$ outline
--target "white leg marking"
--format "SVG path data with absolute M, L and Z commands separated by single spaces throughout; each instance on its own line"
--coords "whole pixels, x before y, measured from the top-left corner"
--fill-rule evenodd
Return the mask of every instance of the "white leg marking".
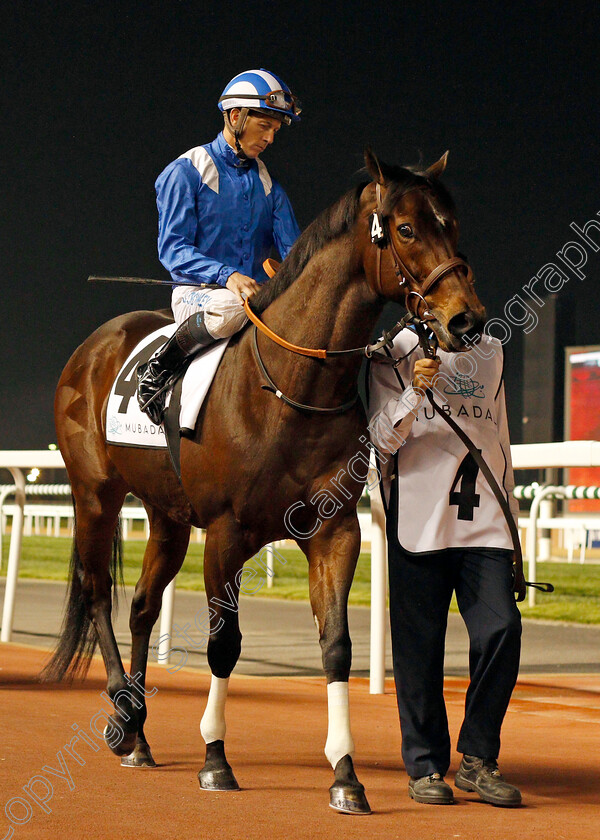
M 224 712 L 228 689 L 229 678 L 218 678 L 212 674 L 210 688 L 206 708 L 199 727 L 206 744 L 210 743 L 217 740 L 224 740 L 226 731 L 225 717 Z
M 348 683 L 339 681 L 327 684 L 328 704 L 328 734 L 324 753 L 334 769 L 339 760 L 346 755 L 352 756 L 354 752 L 354 744 L 350 729 L 349 706 Z

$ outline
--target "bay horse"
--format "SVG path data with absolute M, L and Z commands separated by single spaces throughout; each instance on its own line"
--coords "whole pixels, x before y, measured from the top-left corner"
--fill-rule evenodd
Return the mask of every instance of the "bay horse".
M 354 773 L 348 703 L 351 650 L 346 605 L 361 544 L 356 508 L 366 478 L 348 466 L 357 453 L 369 460 L 366 413 L 355 398 L 361 361 L 360 355 L 340 355 L 328 360 L 310 358 L 284 349 L 249 326 L 231 339 L 201 411 L 193 437 L 181 439 L 181 481 L 176 476 L 166 450 L 139 450 L 105 443 L 105 408 L 110 387 L 131 351 L 143 337 L 173 320 L 167 311 L 139 311 L 120 316 L 100 327 L 76 350 L 63 371 L 56 391 L 55 414 L 58 441 L 71 480 L 76 520 L 69 598 L 58 646 L 44 674 L 47 680 L 85 671 L 97 641 L 107 670 L 107 691 L 116 708 L 104 739 L 127 767 L 155 765 L 144 732 L 146 713 L 144 689 L 150 634 L 160 612 L 162 592 L 183 565 L 192 524 L 206 529 L 204 568 L 206 596 L 211 607 L 207 658 L 213 676 L 200 731 L 206 743 L 206 762 L 198 775 L 201 788 L 213 790 L 240 789 L 225 755 L 225 702 L 229 677 L 240 655 L 241 639 L 237 611 L 230 608 L 232 591 L 238 598 L 243 564 L 266 544 L 289 537 L 287 518 L 293 508 L 293 532 L 308 561 L 310 603 L 318 629 L 328 695 L 329 725 L 325 753 L 334 771 L 329 804 L 339 811 L 358 814 L 370 811 L 363 787 Z M 463 337 L 476 338 L 483 329 L 486 314 L 473 288 L 470 270 L 456 255 L 458 225 L 451 197 L 440 181 L 447 155 L 425 170 L 386 166 L 367 150 L 365 160 L 370 179 L 353 188 L 314 221 L 299 238 L 275 277 L 252 297 L 251 304 L 267 326 L 290 341 L 331 351 L 367 344 L 386 299 L 424 308 L 442 349 L 464 351 Z M 111 623 L 112 578 L 119 566 L 111 552 L 121 507 L 128 491 L 140 497 L 148 513 L 150 534 L 131 607 L 131 675 L 138 675 L 136 685 L 124 669 Z M 297 409 L 265 388 L 264 370 L 290 399 L 317 409 L 343 408 L 339 413 Z

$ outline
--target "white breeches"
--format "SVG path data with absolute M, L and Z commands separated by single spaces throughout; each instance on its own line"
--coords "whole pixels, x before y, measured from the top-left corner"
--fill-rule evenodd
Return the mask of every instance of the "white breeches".
M 179 286 L 173 289 L 171 305 L 176 323 L 178 327 L 191 316 L 200 311 L 205 312 L 204 323 L 208 332 L 216 339 L 228 337 L 239 331 L 247 321 L 247 317 L 241 304 L 233 292 L 224 287 L 216 289 Z

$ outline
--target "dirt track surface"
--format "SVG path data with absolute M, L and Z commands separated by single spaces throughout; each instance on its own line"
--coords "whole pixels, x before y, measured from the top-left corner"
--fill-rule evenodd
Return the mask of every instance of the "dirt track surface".
M 323 678 L 232 677 L 227 712 L 227 755 L 243 790 L 235 793 L 210 793 L 199 790 L 196 775 L 205 755 L 199 727 L 209 683 L 209 674 L 188 670 L 170 674 L 156 666 L 149 669 L 148 687 L 159 689 L 149 702 L 147 735 L 159 767 L 151 770 L 125 769 L 103 744 L 97 752 L 85 744 L 76 746 L 86 765 L 78 765 L 63 749 L 73 736 L 72 724 L 78 724 L 99 745 L 89 726 L 93 716 L 108 705 L 100 696 L 106 685 L 102 663 L 94 660 L 88 681 L 67 687 L 41 685 L 35 680 L 47 653 L 13 644 L 0 646 L 0 684 L 3 727 L 0 751 L 0 840 L 11 838 L 4 805 L 15 797 L 27 798 L 22 788 L 46 766 L 59 769 L 58 751 L 62 752 L 74 785 L 70 791 L 67 780 L 44 772 L 54 787 L 46 809 L 32 803 L 29 822 L 14 825 L 14 838 L 104 840 L 138 837 L 148 840 L 301 838 L 308 840 L 325 837 L 439 840 L 450 838 L 498 840 L 600 840 L 600 676 L 526 676 L 519 681 L 504 725 L 501 769 L 523 792 L 524 808 L 503 810 L 480 802 L 477 795 L 458 792 L 455 806 L 429 806 L 413 803 L 407 796 L 407 778 L 400 759 L 400 735 L 391 681 L 384 696 L 369 696 L 367 679 L 351 680 L 351 705 L 357 772 L 366 789 L 374 814 L 366 817 L 341 816 L 328 808 L 328 788 L 334 778 L 323 754 L 327 720 L 326 695 Z M 455 744 L 464 704 L 465 679 L 447 678 L 446 695 L 452 737 Z M 22 803 L 13 802 L 13 817 L 25 819 L 30 815 Z M 460 758 L 455 754 L 447 780 L 451 783 Z M 31 787 L 42 796 L 43 781 Z

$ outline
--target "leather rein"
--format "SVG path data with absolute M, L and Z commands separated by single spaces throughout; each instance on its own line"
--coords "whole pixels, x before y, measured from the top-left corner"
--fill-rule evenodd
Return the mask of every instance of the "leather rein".
M 433 398 L 432 389 L 426 388 L 425 394 L 435 413 L 446 422 L 463 443 L 485 478 L 499 505 L 506 521 L 512 539 L 514 551 L 513 571 L 514 577 L 514 589 L 517 601 L 525 600 L 526 593 L 526 587 L 533 587 L 543 592 L 549 593 L 554 591 L 553 584 L 545 582 L 529 582 L 524 577 L 522 550 L 518 530 L 507 499 L 490 468 L 473 441 L 455 421 L 443 411 Z M 423 352 L 426 358 L 436 359 L 436 350 L 427 337 L 422 321 L 415 321 L 414 326 Z M 396 377 L 399 373 L 395 369 Z

